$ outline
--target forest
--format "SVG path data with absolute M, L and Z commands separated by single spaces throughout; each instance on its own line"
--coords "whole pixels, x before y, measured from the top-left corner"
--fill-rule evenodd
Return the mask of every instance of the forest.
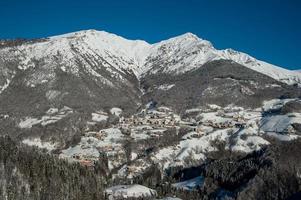
M 223 148 L 223 144 L 216 141 L 216 146 L 219 147 L 219 151 L 213 152 L 208 155 L 209 159 L 204 163 L 198 166 L 185 169 L 181 168 L 169 169 L 163 179 L 157 166 L 155 165 L 140 176 L 131 181 L 155 189 L 158 194 L 158 198 L 169 196 L 176 196 L 183 199 L 236 199 L 240 200 L 247 199 L 298 199 L 300 194 L 301 179 L 300 178 L 301 160 L 295 158 L 301 156 L 300 146 L 301 140 L 297 140 L 290 142 L 281 142 L 268 138 L 273 144 L 261 150 L 248 155 L 234 153 L 228 152 Z M 102 158 L 93 168 L 89 168 L 57 158 L 57 156 L 37 149 L 20 144 L 14 141 L 8 136 L 0 137 L 0 194 L 1 199 L 15 200 L 61 200 L 65 199 L 76 200 L 97 200 L 106 199 L 104 192 L 105 188 L 111 185 L 122 184 L 127 183 L 127 180 L 114 180 L 107 174 L 105 158 Z M 205 182 L 203 186 L 192 191 L 180 190 L 171 186 L 171 183 L 191 178 L 197 175 L 205 176 Z

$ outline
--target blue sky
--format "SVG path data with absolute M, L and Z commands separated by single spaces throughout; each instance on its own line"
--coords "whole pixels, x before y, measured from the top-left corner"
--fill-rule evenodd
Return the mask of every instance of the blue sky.
M 86 29 L 104 30 L 131 39 L 142 39 L 152 43 L 187 32 L 191 32 L 212 42 L 217 49 L 230 48 L 245 52 L 259 59 L 290 69 L 301 69 L 301 0 L 295 0 L 84 0 L 0 0 L 0 38 L 4 39 L 13 38 L 38 38 Z

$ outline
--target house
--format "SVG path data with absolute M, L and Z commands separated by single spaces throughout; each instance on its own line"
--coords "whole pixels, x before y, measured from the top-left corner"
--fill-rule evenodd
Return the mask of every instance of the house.
M 197 126 L 195 129 L 196 132 L 200 134 L 203 134 L 204 132 L 203 128 L 201 126 Z
M 119 123 L 125 123 L 126 122 L 126 118 L 124 118 L 123 116 L 119 118 Z
M 100 150 L 105 152 L 108 151 L 112 151 L 113 149 L 112 145 L 106 145 L 108 146 L 104 146 L 99 148 Z
M 90 160 L 80 160 L 79 163 L 83 166 L 89 167 L 93 167 L 94 166 L 94 162 Z

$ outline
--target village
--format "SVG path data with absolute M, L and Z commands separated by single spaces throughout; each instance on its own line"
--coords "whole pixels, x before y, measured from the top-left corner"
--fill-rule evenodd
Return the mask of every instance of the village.
M 135 139 L 139 139 L 137 132 L 141 133 L 139 134 L 148 133 L 148 137 L 160 137 L 163 133 L 163 132 L 169 128 L 186 128 L 187 130 L 196 132 L 202 135 L 204 132 L 204 127 L 211 127 L 215 129 L 235 128 L 243 128 L 249 125 L 247 124 L 248 118 L 245 118 L 245 113 L 238 109 L 231 110 L 227 109 L 223 110 L 223 109 L 214 110 L 210 109 L 202 110 L 197 110 L 201 117 L 198 121 L 194 118 L 189 118 L 181 119 L 181 117 L 173 112 L 170 108 L 161 106 L 156 109 L 149 110 L 145 109 L 139 113 L 128 118 L 121 117 L 117 126 L 114 126 L 124 132 L 129 134 Z
M 193 132 L 196 137 L 201 137 L 210 133 L 217 129 L 236 128 L 242 128 L 253 125 L 248 123 L 248 119 L 246 113 L 239 109 L 233 110 L 210 107 L 205 109 L 187 110 L 188 114 L 192 112 L 197 112 L 197 117 L 192 117 L 182 118 L 167 107 L 162 106 L 154 109 L 144 109 L 140 112 L 129 117 L 125 117 L 121 115 L 121 111 L 118 112 L 119 119 L 118 123 L 108 128 L 97 131 L 91 131 L 87 130 L 83 135 L 79 144 L 73 147 L 63 150 L 59 157 L 78 162 L 87 167 L 93 167 L 95 162 L 98 161 L 101 155 L 105 155 L 108 159 L 109 170 L 122 166 L 122 164 L 127 162 L 126 154 L 123 144 L 128 140 L 138 141 L 150 138 L 160 138 L 169 129 L 177 129 L 184 128 L 189 132 Z M 94 123 L 98 123 L 102 120 L 107 120 L 109 116 L 106 112 L 98 112 L 98 114 L 93 113 L 92 116 Z M 131 159 L 132 161 L 134 158 L 136 153 L 134 152 Z
M 160 107 L 157 109 L 150 109 L 152 110 L 144 109 L 139 113 L 131 116 L 130 118 L 120 117 L 118 125 L 116 127 L 120 129 L 125 133 L 129 133 L 129 136 L 136 140 L 149 138 L 152 137 L 159 137 L 169 128 L 179 128 L 181 124 L 181 120 L 180 116 L 176 114 L 170 109 L 166 107 Z
M 211 104 L 185 110 L 181 114 L 174 112 L 171 108 L 164 106 L 147 107 L 132 115 L 124 114 L 122 109 L 114 107 L 109 110 L 96 110 L 89 115 L 78 142 L 73 145 L 58 151 L 59 158 L 78 163 L 90 169 L 98 169 L 117 180 L 133 180 L 148 170 L 155 164 L 160 163 L 160 169 L 162 174 L 171 167 L 180 166 L 188 166 L 192 163 L 200 163 L 205 160 L 209 152 L 216 150 L 214 141 L 223 141 L 225 150 L 236 151 L 247 153 L 258 150 L 270 143 L 265 136 L 272 137 L 286 141 L 292 140 L 301 136 L 300 130 L 295 128 L 295 124 L 301 121 L 301 113 L 278 114 L 272 111 L 279 109 L 286 103 L 294 99 L 283 100 L 272 100 L 265 102 L 262 107 L 254 109 L 248 109 L 232 105 L 224 107 Z M 55 108 L 49 109 L 41 119 L 34 120 L 30 118 L 20 122 L 22 126 L 33 126 L 37 123 L 42 125 L 47 122 L 65 116 L 73 110 L 65 107 L 60 110 Z M 47 149 L 49 151 L 58 150 L 56 144 L 44 142 L 39 138 L 34 138 L 21 141 L 25 144 Z

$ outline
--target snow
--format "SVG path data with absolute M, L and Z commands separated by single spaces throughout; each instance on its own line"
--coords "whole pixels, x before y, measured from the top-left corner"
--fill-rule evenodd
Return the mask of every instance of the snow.
M 172 186 L 178 189 L 187 190 L 193 190 L 198 188 L 196 187 L 201 187 L 204 183 L 204 177 L 200 176 L 196 177 L 192 179 L 187 180 L 185 181 L 172 184 Z
M 114 148 L 116 148 L 120 147 L 119 141 L 120 143 L 123 138 L 123 136 L 120 130 L 115 128 L 110 128 L 108 129 L 104 129 L 99 132 L 103 137 L 99 139 L 89 135 L 93 135 L 94 131 L 93 133 L 87 133 L 87 136 L 82 137 L 80 143 L 75 146 L 71 147 L 67 149 L 63 150 L 60 156 L 66 158 L 71 158 L 77 155 L 95 160 L 97 160 L 100 155 L 100 149 L 103 148 L 109 147 L 113 149 L 113 150 L 105 152 L 108 155 L 113 153 Z
M 59 111 L 58 108 L 50 108 L 47 112 L 46 110 L 46 114 L 51 114 L 49 115 L 57 113 Z
M 33 126 L 40 123 L 42 121 L 35 118 L 28 117 L 26 118 L 25 119 L 20 121 L 19 126 L 21 128 L 32 128 L 32 126 Z
M 48 100 L 51 101 L 55 99 L 61 95 L 62 93 L 60 91 L 54 90 L 51 90 L 47 91 L 45 95 Z
M 199 115 L 202 119 L 203 122 L 208 122 L 210 121 L 216 123 L 230 122 L 234 121 L 230 118 L 227 118 L 219 116 L 218 117 L 218 113 L 216 112 L 210 112 L 206 113 L 203 113 Z
M 43 67 L 54 70 L 53 59 L 59 56 L 61 61 L 60 66 L 61 70 L 66 73 L 70 73 L 79 76 L 80 67 L 76 61 L 80 61 L 86 70 L 92 75 L 104 84 L 114 87 L 114 83 L 101 75 L 97 70 L 100 66 L 122 81 L 125 81 L 121 75 L 129 72 L 135 74 L 139 79 L 148 73 L 156 73 L 160 70 L 166 73 L 177 74 L 197 69 L 207 62 L 216 60 L 227 59 L 245 66 L 251 69 L 271 77 L 277 80 L 288 84 L 301 83 L 301 73 L 284 69 L 256 59 L 244 53 L 229 49 L 221 50 L 215 49 L 209 41 L 202 39 L 191 33 L 188 33 L 153 44 L 140 40 L 129 40 L 108 32 L 92 30 L 86 30 L 77 32 L 51 37 L 44 41 L 30 44 L 26 44 L 18 46 L 12 55 L 9 48 L 5 48 L 0 51 L 0 54 L 4 56 L 9 60 L 16 56 L 19 58 L 18 69 L 25 70 L 35 67 L 35 60 L 43 59 L 45 63 Z M 32 79 L 33 83 L 28 84 L 34 86 L 40 83 L 51 80 L 51 78 L 40 77 L 37 79 Z M 160 69 L 153 67 L 158 65 L 162 67 Z M 9 84 L 7 80 L 5 87 Z
M 175 84 L 163 84 L 165 85 L 160 85 L 158 88 L 158 89 L 168 91 L 166 90 L 170 90 L 173 86 L 174 88 Z
M 119 185 L 111 187 L 106 189 L 105 192 L 109 197 L 109 199 L 113 199 L 124 198 L 124 199 L 129 198 L 149 197 L 152 197 L 157 196 L 157 192 L 154 190 L 141 185 L 135 184 L 133 185 Z
M 260 150 L 263 146 L 271 144 L 263 136 L 268 135 L 274 137 L 280 140 L 287 141 L 295 139 L 299 137 L 293 133 L 286 134 L 284 133 L 292 124 L 301 122 L 301 113 L 289 113 L 285 115 L 276 114 L 268 111 L 280 108 L 288 102 L 297 100 L 295 99 L 272 99 L 263 103 L 262 107 L 254 109 L 245 109 L 241 107 L 230 105 L 223 107 L 215 105 L 206 105 L 208 107 L 192 108 L 185 111 L 189 113 L 195 113 L 197 117 L 197 125 L 192 127 L 194 131 L 187 132 L 182 138 L 172 145 L 155 148 L 154 151 L 149 153 L 149 159 L 143 156 L 143 147 L 135 149 L 131 152 L 129 161 L 124 147 L 125 141 L 147 139 L 152 135 L 151 132 L 162 132 L 157 135 L 162 135 L 166 131 L 166 127 L 153 127 L 147 124 L 141 125 L 134 125 L 130 127 L 131 135 L 121 133 L 121 126 L 115 125 L 109 128 L 93 132 L 85 132 L 78 145 L 63 150 L 59 157 L 77 161 L 83 159 L 94 160 L 98 160 L 100 155 L 105 154 L 108 159 L 108 166 L 109 170 L 117 169 L 112 176 L 118 178 L 131 179 L 142 174 L 153 164 L 158 164 L 163 175 L 169 167 L 188 167 L 202 164 L 207 158 L 208 153 L 218 150 L 215 142 L 224 142 L 226 150 L 245 153 L 249 153 Z M 199 179 L 176 183 L 176 186 L 188 189 L 192 188 L 201 181 L 200 176 Z M 171 109 L 164 107 L 158 107 L 157 109 L 147 110 L 147 113 L 163 114 L 163 111 L 172 113 Z M 50 116 L 55 116 L 62 111 L 56 108 L 51 108 L 45 113 Z M 112 108 L 109 113 L 118 115 L 122 110 L 119 108 Z M 107 116 L 108 114 L 102 111 L 98 111 L 96 115 Z M 184 123 L 178 115 L 178 119 L 181 125 L 185 126 L 188 122 Z M 28 122 L 35 123 L 35 119 L 29 119 Z M 266 115 L 263 111 L 269 112 Z
M 100 113 L 102 114 L 98 113 L 94 113 L 90 114 L 92 115 L 92 121 L 96 122 L 100 122 L 105 121 L 108 119 L 108 115 L 105 113 Z
M 88 146 L 87 144 L 88 140 L 86 139 L 90 139 L 93 140 L 93 138 L 82 138 L 81 141 L 81 145 L 77 145 L 73 147 L 69 147 L 68 149 L 62 150 L 62 153 L 60 154 L 60 158 L 71 158 L 75 156 L 83 156 L 86 158 L 88 158 L 94 160 L 98 160 L 98 158 L 100 155 L 100 154 L 97 149 L 92 146 L 93 147 Z M 87 146 L 88 148 L 84 147 Z
M 217 130 L 207 135 L 202 136 L 198 138 L 196 137 L 190 138 L 189 136 L 193 134 L 198 134 L 194 132 L 187 133 L 183 138 L 178 145 L 166 147 L 161 149 L 155 153 L 152 158 L 153 160 L 163 164 L 163 168 L 165 169 L 171 166 L 185 166 L 185 158 L 191 158 L 196 161 L 202 161 L 206 159 L 205 153 L 216 150 L 216 148 L 212 145 L 212 141 L 216 140 L 225 141 L 229 136 L 228 129 L 220 129 L 222 130 Z
M 252 109 L 243 109 L 243 108 L 231 105 L 222 108 L 218 106 L 211 105 L 211 110 L 202 111 L 202 109 L 189 109 L 188 112 L 196 112 L 199 124 L 196 128 L 197 132 L 189 132 L 183 136 L 181 141 L 175 145 L 162 148 L 152 154 L 151 158 L 155 163 L 159 163 L 164 170 L 172 166 L 185 166 L 190 163 L 186 163 L 186 157 L 197 163 L 204 161 L 208 152 L 217 151 L 216 147 L 213 142 L 216 141 L 225 142 L 225 149 L 238 152 L 249 153 L 260 150 L 262 147 L 271 144 L 262 137 L 265 134 L 271 135 L 269 129 L 273 131 L 276 129 L 280 132 L 286 131 L 292 123 L 300 123 L 301 119 L 301 113 L 289 113 L 286 115 L 282 115 L 262 116 L 261 110 L 264 108 Z M 292 99 L 268 100 L 263 106 L 268 110 L 280 104 L 282 106 L 287 102 L 291 101 Z M 288 137 L 280 134 L 274 134 L 282 140 L 288 140 L 295 139 L 300 136 L 297 136 L 289 133 Z
M 20 129 L 21 128 L 32 128 L 32 126 L 39 124 L 40 124 L 43 126 L 54 123 L 62 119 L 68 115 L 72 113 L 73 113 L 72 109 L 66 106 L 65 106 L 60 110 L 56 108 L 50 108 L 45 114 L 47 115 L 42 116 L 40 119 L 32 117 L 26 117 L 25 119 L 21 119 L 21 120 L 18 125 Z
M 128 40 L 114 34 L 103 31 L 88 30 L 86 31 L 81 31 L 53 37 L 49 38 L 52 40 L 60 41 L 64 40 L 77 42 L 78 40 L 82 41 L 81 46 L 77 47 L 83 52 L 86 52 L 96 58 L 101 57 L 105 59 L 109 65 L 120 71 L 125 70 L 132 70 L 133 68 L 137 69 L 134 72 L 136 75 L 138 70 L 142 70 L 141 68 L 142 64 L 146 58 L 150 49 L 151 45 L 144 41 L 138 40 Z
M 134 160 L 138 158 L 138 154 L 134 152 L 131 152 L 131 158 L 129 159 Z
M 56 144 L 54 143 L 41 141 L 41 139 L 40 138 L 36 138 L 30 139 L 30 138 L 28 139 L 24 139 L 22 142 L 22 143 L 30 146 L 34 146 L 42 149 L 48 149 L 46 150 L 51 151 L 55 149 L 56 149 Z
M 261 130 L 265 131 L 266 132 L 284 132 L 290 124 L 291 118 L 286 115 L 276 115 L 272 116 L 264 117 L 261 122 Z
M 191 108 L 193 109 L 188 109 L 184 112 L 187 113 L 193 113 L 203 111 L 199 108 Z
M 301 83 L 301 74 L 276 66 L 270 64 L 256 59 L 244 53 L 236 51 L 231 49 L 219 50 L 215 49 L 210 42 L 199 38 L 195 35 L 189 33 L 154 44 L 150 52 L 150 58 L 154 59 L 158 59 L 166 65 L 163 69 L 163 72 L 172 73 L 184 73 L 196 69 L 200 67 L 204 64 L 211 61 L 224 59 L 233 61 L 249 68 L 256 71 L 271 77 L 277 80 L 288 84 Z M 143 70 L 146 72 L 155 73 L 159 70 L 152 70 L 152 63 L 146 63 L 146 68 L 151 68 Z
M 115 107 L 110 109 L 110 113 L 119 117 L 122 113 L 122 109 Z
M 268 88 L 281 88 L 282 86 L 278 84 L 266 84 L 265 87 Z
M 0 94 L 6 89 L 7 89 L 10 84 L 11 81 L 8 79 L 7 78 L 6 83 L 1 87 L 0 85 Z
M 221 106 L 220 106 L 213 104 L 208 104 L 207 106 L 211 109 L 215 110 L 220 109 L 221 109 Z
M 159 60 L 155 62 L 159 62 L 162 65 L 160 62 L 164 63 L 163 72 L 168 73 L 183 73 L 194 69 L 198 67 L 212 59 L 216 56 L 212 50 L 214 49 L 209 41 L 203 40 L 194 35 L 190 33 L 188 33 L 154 44 L 150 52 L 149 58 L 157 60 Z M 158 71 L 151 69 L 153 64 L 146 62 L 145 67 L 150 69 L 144 70 L 154 74 Z
M 149 133 L 148 135 L 146 131 L 142 131 L 136 130 L 138 131 L 133 130 L 131 133 L 131 137 L 136 140 L 144 140 L 150 138 L 150 136 Z
M 127 162 L 128 164 L 123 165 L 115 176 L 116 179 L 116 177 L 125 179 L 125 178 L 129 180 L 129 179 L 133 180 L 135 177 L 139 176 L 145 172 L 148 168 L 149 169 L 152 165 L 153 164 L 143 159 L 136 159 L 129 163 L 130 162 Z
M 219 59 L 228 59 L 243 65 L 251 69 L 271 77 L 279 81 L 289 84 L 300 83 L 301 81 L 301 75 L 296 73 L 296 72 L 285 69 L 256 59 L 244 53 L 240 52 L 230 49 L 225 49 L 227 50 L 222 50 L 218 51 L 218 53 L 220 57 Z
M 297 135 L 286 135 L 278 134 L 274 132 L 268 132 L 267 135 L 275 138 L 281 141 L 289 141 L 299 138 L 299 136 Z
M 107 128 L 109 129 L 105 129 L 101 130 L 103 131 L 108 134 L 107 135 L 103 141 L 103 145 L 110 144 L 114 144 L 114 141 L 119 142 L 117 141 L 121 140 L 124 136 L 118 128 Z
M 291 124 L 297 123 L 301 123 L 301 117 L 300 113 L 289 113 L 285 115 L 273 115 L 265 117 L 263 117 L 261 121 L 261 125 L 260 130 L 267 132 L 273 132 L 277 133 L 282 132 L 286 133 L 288 128 Z
M 265 101 L 263 103 L 263 111 L 275 110 L 280 109 L 284 105 L 289 102 L 292 101 L 299 100 L 297 99 L 271 99 L 273 100 Z
M 234 142 L 236 143 L 234 144 L 230 147 L 232 151 L 243 152 L 247 153 L 251 153 L 251 152 L 260 150 L 262 146 L 269 145 L 270 143 L 262 138 L 263 137 L 257 136 L 246 136 L 245 135 L 246 139 L 242 139 L 241 137 L 236 138 Z
M 10 117 L 8 114 L 0 114 L 0 119 L 6 119 Z
M 107 129 L 103 129 L 98 132 L 89 132 L 85 133 L 85 136 L 81 137 L 81 141 L 77 145 L 68 148 L 61 151 L 60 158 L 64 158 L 68 160 L 73 161 L 85 159 L 94 160 L 98 160 L 101 153 L 106 154 L 108 158 L 108 166 L 110 170 L 122 165 L 122 163 L 126 161 L 122 159 L 118 159 L 118 156 L 123 156 L 125 153 L 122 147 L 122 143 L 124 139 L 124 136 L 118 128 L 109 128 Z

